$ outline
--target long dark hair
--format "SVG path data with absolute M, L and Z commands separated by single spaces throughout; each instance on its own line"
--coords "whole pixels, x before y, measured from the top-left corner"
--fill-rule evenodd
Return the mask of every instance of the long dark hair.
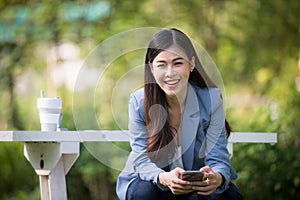
M 182 49 L 185 52 L 190 62 L 194 56 L 195 62 L 195 69 L 190 73 L 189 82 L 202 88 L 215 87 L 216 86 L 206 73 L 203 68 L 190 39 L 182 32 L 174 28 L 172 29 L 164 29 L 155 34 L 150 42 L 146 53 L 144 73 L 144 104 L 146 116 L 146 122 L 149 134 L 147 146 L 147 151 L 152 160 L 157 160 L 153 157 L 157 156 L 158 151 L 165 147 L 169 146 L 169 148 L 174 148 L 170 143 L 174 137 L 174 129 L 170 125 L 168 115 L 164 118 L 165 112 L 162 111 L 167 111 L 167 102 L 165 93 L 156 82 L 152 73 L 150 65 L 152 64 L 154 59 L 158 54 L 174 45 Z M 226 127 L 228 136 L 230 133 L 230 127 L 227 121 L 225 120 Z M 155 116 L 154 116 L 150 113 L 155 113 Z M 153 106 L 155 105 L 161 105 L 159 106 Z M 165 118 L 167 120 L 161 120 Z M 166 151 L 170 150 L 167 148 Z M 163 110 L 160 106 L 164 108 Z

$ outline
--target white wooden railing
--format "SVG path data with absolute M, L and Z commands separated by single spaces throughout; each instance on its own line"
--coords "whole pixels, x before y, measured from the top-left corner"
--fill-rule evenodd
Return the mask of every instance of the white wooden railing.
M 24 155 L 31 164 L 39 177 L 40 182 L 41 198 L 43 200 L 67 200 L 67 192 L 65 176 L 68 172 L 79 156 L 80 152 L 80 143 L 85 142 L 128 142 L 129 138 L 128 131 L 114 130 L 100 130 L 94 131 L 66 131 L 56 132 L 34 131 L 0 131 L 0 142 L 24 142 Z M 233 143 L 268 143 L 273 144 L 277 143 L 277 133 L 239 132 L 232 132 L 228 140 L 229 143 L 227 147 L 231 156 L 233 155 Z

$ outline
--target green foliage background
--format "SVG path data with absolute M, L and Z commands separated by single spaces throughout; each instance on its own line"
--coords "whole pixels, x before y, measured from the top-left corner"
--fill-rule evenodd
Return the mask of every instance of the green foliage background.
M 48 96 L 59 96 L 63 98 L 64 105 L 63 110 L 64 116 L 63 125 L 72 131 L 76 129 L 72 114 L 73 91 L 65 84 L 57 84 L 48 74 L 49 70 L 59 67 L 64 61 L 56 47 L 66 43 L 71 43 L 81 50 L 77 58 L 84 59 L 101 42 L 119 32 L 142 27 L 176 27 L 182 30 L 204 47 L 216 63 L 222 75 L 226 90 L 226 115 L 235 131 L 278 132 L 278 143 L 274 145 L 264 144 L 235 144 L 234 149 L 234 156 L 231 161 L 240 176 L 236 182 L 246 199 L 300 199 L 300 161 L 299 156 L 300 134 L 300 77 L 300 3 L 296 0 L 251 0 L 229 1 L 195 0 L 186 1 L 176 0 L 134 0 L 128 1 L 118 0 L 96 1 L 31 1 L 14 0 L 0 2 L 0 130 L 40 130 L 36 103 L 40 88 L 44 88 Z M 69 199 L 116 199 L 115 190 L 115 182 L 119 171 L 111 169 L 97 160 L 82 145 L 80 158 L 67 176 L 68 194 Z M 23 143 L 0 143 L 0 199 L 39 199 L 39 191 L 38 178 L 23 154 Z M 115 83 L 129 68 L 128 64 L 132 59 L 143 60 L 143 58 L 135 58 L 143 54 L 118 59 L 114 64 L 113 71 L 107 74 L 104 79 L 105 84 L 112 87 L 101 90 L 101 95 L 111 95 L 111 89 Z M 111 102 L 103 102 L 96 107 L 99 120 L 105 129 L 115 129 L 119 128 L 109 110 Z M 128 98 L 124 98 L 119 108 L 126 113 Z M 51 55 L 58 56 L 54 63 L 46 59 Z M 125 149 L 129 148 L 128 144 L 118 144 Z M 93 126 L 86 119 L 86 127 Z

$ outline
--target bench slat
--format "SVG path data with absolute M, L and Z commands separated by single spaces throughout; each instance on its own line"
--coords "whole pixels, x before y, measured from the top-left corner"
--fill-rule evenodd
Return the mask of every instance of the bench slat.
M 129 142 L 129 137 L 128 130 L 85 130 L 81 131 L 69 131 L 53 132 L 31 131 L 0 131 L 0 141 L 5 142 L 67 142 L 106 142 L 110 141 L 121 142 Z M 232 132 L 229 138 L 229 143 L 269 143 L 273 144 L 277 143 L 277 133 L 248 132 Z

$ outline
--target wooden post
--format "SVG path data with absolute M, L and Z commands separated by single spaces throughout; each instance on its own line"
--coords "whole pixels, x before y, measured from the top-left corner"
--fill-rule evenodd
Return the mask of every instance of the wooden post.
M 50 200 L 50 194 L 48 184 L 48 177 L 49 179 L 48 175 L 40 175 L 39 178 L 40 185 L 40 189 L 41 199 L 44 200 Z
M 80 142 L 64 142 L 60 143 L 54 142 L 26 142 L 24 146 L 24 154 L 27 159 L 31 164 L 39 176 L 41 196 L 41 200 L 67 200 L 67 195 L 66 178 L 65 176 L 78 157 L 79 155 L 79 150 Z
M 49 188 L 50 200 L 67 200 L 67 191 L 65 174 L 64 167 L 64 161 L 62 157 L 61 157 L 59 161 L 55 167 L 51 172 L 49 175 L 48 184 L 49 184 Z

